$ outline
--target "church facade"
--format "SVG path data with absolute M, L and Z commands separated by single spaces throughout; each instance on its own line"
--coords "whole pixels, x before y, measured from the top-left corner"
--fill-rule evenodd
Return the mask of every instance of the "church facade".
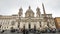
M 42 5 L 44 14 L 41 14 L 40 9 L 38 6 L 36 9 L 36 17 L 34 16 L 35 14 L 31 8 L 30 5 L 25 14 L 25 17 L 21 16 L 23 15 L 23 10 L 24 9 L 20 8 L 18 14 L 17 15 L 13 15 L 9 16 L 0 15 L 0 30 L 9 30 L 13 27 L 15 29 L 23 29 L 25 26 L 25 29 L 32 29 L 36 28 L 37 30 L 41 30 L 49 28 L 57 28 L 55 26 L 54 17 L 53 19 L 52 14 L 46 14 L 45 11 L 43 3 Z

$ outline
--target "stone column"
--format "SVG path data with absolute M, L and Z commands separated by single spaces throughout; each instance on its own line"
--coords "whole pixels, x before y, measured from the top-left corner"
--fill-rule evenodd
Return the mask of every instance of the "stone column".
M 25 29 L 29 29 L 28 26 L 29 28 L 29 23 L 27 21 L 25 24 Z

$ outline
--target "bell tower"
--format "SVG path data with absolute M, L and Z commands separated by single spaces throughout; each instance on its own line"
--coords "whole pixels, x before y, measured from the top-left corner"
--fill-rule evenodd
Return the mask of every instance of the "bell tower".
M 20 8 L 18 14 L 18 16 L 22 16 L 23 12 L 22 14 L 23 10 L 24 9 Z
M 36 17 L 40 17 L 41 15 L 40 9 L 41 8 L 37 7 L 36 12 Z

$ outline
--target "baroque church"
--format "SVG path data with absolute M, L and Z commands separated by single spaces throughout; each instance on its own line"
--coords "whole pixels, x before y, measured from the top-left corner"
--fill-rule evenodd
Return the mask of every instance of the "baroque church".
M 9 16 L 0 15 L 0 30 L 9 30 L 13 27 L 15 29 L 24 29 L 22 28 L 28 29 L 32 29 L 36 28 L 38 30 L 43 30 L 49 28 L 57 28 L 55 26 L 54 17 L 53 19 L 52 14 L 46 14 L 45 11 L 46 13 L 44 6 L 44 4 L 42 4 L 43 9 L 43 13 L 45 14 L 41 14 L 40 9 L 38 6 L 36 9 L 36 17 L 34 16 L 35 14 L 31 8 L 29 5 L 29 7 L 26 11 L 25 13 L 25 17 L 21 16 L 23 15 L 23 10 L 24 9 L 20 8 L 18 14 Z

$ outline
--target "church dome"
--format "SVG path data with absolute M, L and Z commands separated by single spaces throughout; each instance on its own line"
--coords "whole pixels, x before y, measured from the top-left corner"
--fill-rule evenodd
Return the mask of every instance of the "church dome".
M 29 9 L 26 11 L 25 16 L 26 17 L 34 17 L 34 13 L 29 5 Z

